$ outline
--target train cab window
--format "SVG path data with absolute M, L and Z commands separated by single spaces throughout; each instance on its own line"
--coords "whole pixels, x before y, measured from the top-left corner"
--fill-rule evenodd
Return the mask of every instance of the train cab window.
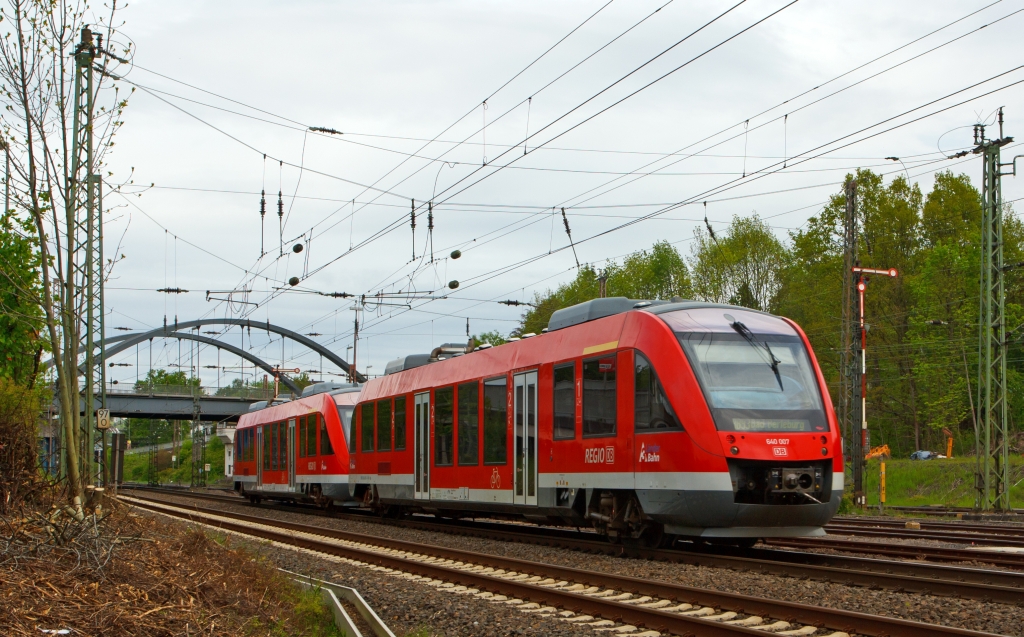
M 361 437 L 361 451 L 365 453 L 374 451 L 374 419 L 375 414 L 374 403 L 363 403 L 361 407 L 361 415 L 360 419 L 361 429 L 360 433 Z
M 483 398 L 484 426 L 484 463 L 505 465 L 507 461 L 507 441 L 508 437 L 507 422 L 507 381 L 505 377 L 484 380 Z
M 682 426 L 651 363 L 641 353 L 636 352 L 634 361 L 635 377 L 634 411 L 635 431 L 639 433 L 672 430 L 683 430 Z
M 479 457 L 479 382 L 472 382 L 459 385 L 458 390 L 458 465 L 473 466 L 478 465 Z
M 394 399 L 394 447 L 396 451 L 405 450 L 406 446 L 406 399 L 403 395 Z
M 434 460 L 435 466 L 451 466 L 453 462 L 454 405 L 454 387 L 434 390 L 434 402 L 435 456 Z
M 321 417 L 319 413 L 307 415 L 305 436 L 307 457 L 313 457 L 317 455 L 317 434 L 319 421 Z
M 376 406 L 377 412 L 377 451 L 391 451 L 392 415 L 392 404 L 391 399 L 386 399 L 377 402 Z
M 331 443 L 325 418 L 318 417 L 320 428 L 320 456 L 327 456 L 334 455 L 333 447 Z M 351 410 L 349 410 L 349 420 L 351 417 Z M 354 440 L 354 434 L 352 437 Z
M 584 437 L 613 436 L 616 432 L 616 413 L 617 403 L 616 399 L 617 387 L 616 377 L 617 355 L 613 352 L 605 356 L 583 361 L 583 403 L 582 407 L 583 433 Z
M 553 439 L 573 439 L 575 435 L 576 402 L 575 397 L 575 363 L 554 366 L 553 381 Z
M 265 424 L 263 428 L 262 436 L 263 440 L 263 463 L 263 470 L 267 471 L 271 470 L 272 452 L 272 424 Z

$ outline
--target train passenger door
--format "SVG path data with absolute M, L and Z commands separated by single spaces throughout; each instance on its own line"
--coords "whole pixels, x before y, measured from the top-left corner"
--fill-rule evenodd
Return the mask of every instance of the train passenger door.
M 263 455 L 264 451 L 263 446 L 263 431 L 264 427 L 261 425 L 254 426 L 255 434 L 255 450 L 256 472 L 256 488 L 258 489 L 262 487 L 263 467 Z
M 430 495 L 429 476 L 430 452 L 430 395 L 428 391 L 414 396 L 414 499 L 429 499 Z
M 294 492 L 296 485 L 296 420 L 292 418 L 288 420 L 287 431 L 287 459 L 288 481 L 289 490 Z
M 514 481 L 513 504 L 537 505 L 538 446 L 537 441 L 537 371 L 515 374 L 513 382 L 514 394 Z

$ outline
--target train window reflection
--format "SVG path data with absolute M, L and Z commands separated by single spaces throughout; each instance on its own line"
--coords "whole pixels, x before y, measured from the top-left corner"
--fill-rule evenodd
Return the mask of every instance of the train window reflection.
M 435 466 L 449 466 L 453 464 L 454 392 L 453 386 L 435 390 L 434 394 L 435 404 L 434 408 L 435 450 Z
M 505 377 L 484 380 L 484 464 L 507 464 L 507 440 L 508 436 L 507 421 L 507 381 Z
M 318 417 L 320 425 L 320 456 L 326 456 L 333 455 L 334 451 L 330 439 L 325 418 Z M 339 407 L 339 415 L 343 414 L 341 419 L 344 431 L 349 431 L 350 439 L 354 440 L 354 433 L 350 428 L 352 420 L 353 407 Z
M 575 363 L 554 366 L 553 381 L 553 438 L 558 439 L 573 439 L 575 435 L 576 401 L 575 396 Z
M 642 353 L 636 351 L 634 364 L 635 372 L 634 408 L 635 428 L 636 432 L 647 432 L 671 430 L 681 430 L 682 426 L 677 416 L 665 393 L 664 389 L 652 365 Z
M 479 453 L 479 382 L 473 382 L 458 385 L 458 464 L 465 466 L 477 465 Z
M 617 384 L 616 369 L 617 365 L 616 354 L 614 352 L 605 356 L 583 361 L 583 414 L 583 436 L 613 436 L 616 432 Z
M 374 451 L 374 403 L 365 403 L 361 405 L 361 412 L 360 421 L 361 429 L 360 433 L 361 439 L 361 451 L 365 453 Z
M 391 430 L 392 426 L 391 415 L 391 399 L 386 399 L 377 402 L 377 451 L 391 451 Z
M 406 398 L 402 396 L 395 398 L 394 404 L 394 444 L 395 450 L 405 450 L 406 446 Z

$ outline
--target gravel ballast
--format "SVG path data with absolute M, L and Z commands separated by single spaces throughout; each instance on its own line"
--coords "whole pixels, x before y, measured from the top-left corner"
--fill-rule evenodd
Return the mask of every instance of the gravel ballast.
M 190 500 L 187 496 L 159 495 L 162 500 L 254 515 L 370 535 L 398 539 L 634 577 L 667 581 L 696 587 L 962 628 L 1018 637 L 1024 636 L 1021 608 L 1010 605 L 897 592 L 706 567 L 588 554 L 567 549 L 462 536 L 375 523 L 314 516 L 272 507 L 254 509 L 249 505 Z M 301 572 L 331 574 L 334 581 L 357 588 L 388 622 L 397 621 L 406 632 L 427 626 L 447 635 L 538 634 L 532 624 L 542 622 L 545 627 L 539 634 L 572 635 L 587 634 L 558 621 L 530 615 L 465 596 L 439 594 L 426 587 L 371 572 L 343 571 L 348 581 L 337 579 L 328 562 L 313 556 L 299 556 L 289 550 L 291 560 L 304 568 L 282 567 Z

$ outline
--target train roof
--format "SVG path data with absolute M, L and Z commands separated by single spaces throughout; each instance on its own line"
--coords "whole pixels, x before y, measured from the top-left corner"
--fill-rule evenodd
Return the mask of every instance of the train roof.
M 684 310 L 717 309 L 747 312 L 775 318 L 774 315 L 754 309 L 733 305 L 690 300 L 675 297 L 670 300 L 654 300 L 632 299 L 624 297 L 609 297 L 588 301 L 555 311 L 550 318 L 548 326 L 541 335 L 524 334 L 521 339 L 511 339 L 516 342 L 558 332 L 563 329 L 634 311 L 640 311 L 651 314 L 658 315 Z M 491 349 L 491 344 L 483 344 L 472 349 L 460 343 L 447 343 L 436 348 L 429 354 L 419 354 L 409 355 L 392 361 L 386 366 L 384 378 L 433 363 Z

